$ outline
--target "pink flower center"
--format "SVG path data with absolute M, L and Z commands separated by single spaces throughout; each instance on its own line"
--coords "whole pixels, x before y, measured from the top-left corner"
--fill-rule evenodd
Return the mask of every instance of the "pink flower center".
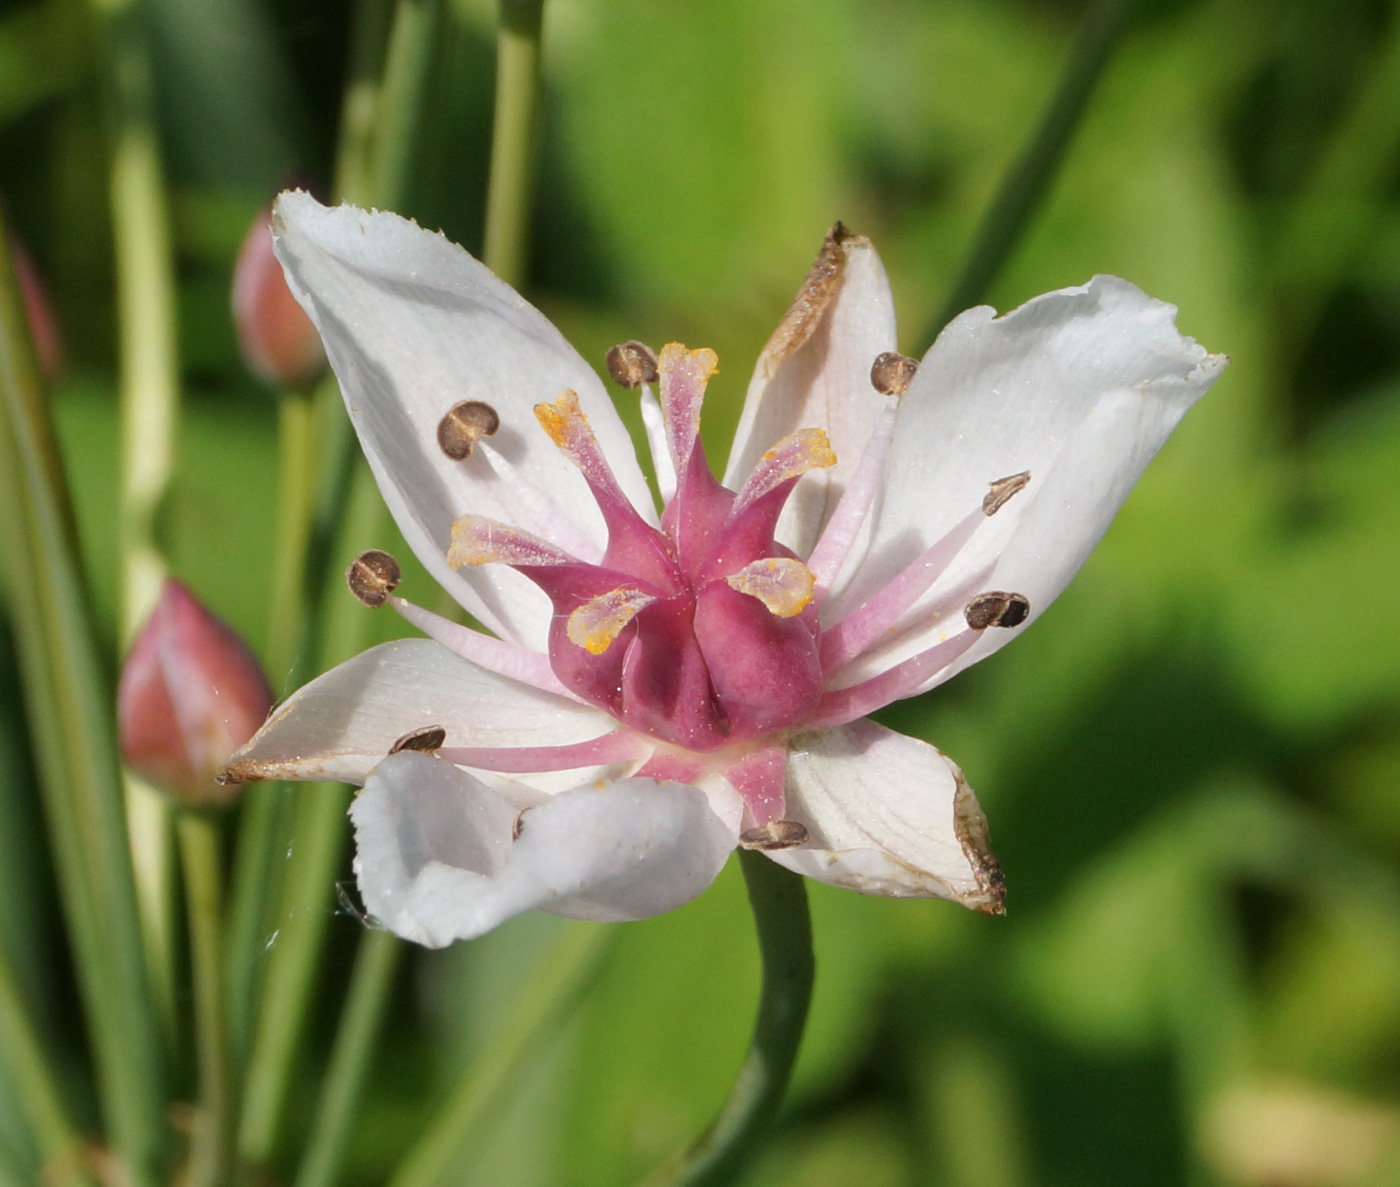
M 836 459 L 822 429 L 800 430 L 770 448 L 737 493 L 722 487 L 711 472 L 697 432 L 704 389 L 716 363 L 714 352 L 672 345 L 663 350 L 659 359 L 661 410 L 676 482 L 658 530 L 645 522 L 621 490 L 572 392 L 534 410 L 543 428 L 584 475 L 606 522 L 610 540 L 600 564 L 582 562 L 544 541 L 494 522 L 467 515 L 455 525 L 450 559 L 454 564 L 507 563 L 532 579 L 551 599 L 555 613 L 549 636 L 549 659 L 555 675 L 581 698 L 603 709 L 637 733 L 701 753 L 787 729 L 811 715 L 823 697 L 823 678 L 814 577 L 800 559 L 773 539 L 779 514 L 800 476 L 812 469 L 833 465 Z

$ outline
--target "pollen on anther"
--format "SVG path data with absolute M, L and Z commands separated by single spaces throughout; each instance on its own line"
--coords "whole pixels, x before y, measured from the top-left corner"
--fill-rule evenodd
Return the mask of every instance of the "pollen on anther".
M 990 627 L 1013 628 L 1024 622 L 1030 613 L 1030 603 L 1023 594 L 998 591 L 991 591 L 979 595 L 968 602 L 964 609 L 964 617 L 969 627 L 975 631 L 981 631 Z
M 500 416 L 492 406 L 482 401 L 469 400 L 459 402 L 451 408 L 438 424 L 436 432 L 438 444 L 445 455 L 454 460 L 462 460 L 470 456 L 475 444 L 481 437 L 494 435 L 500 425 Z
M 606 365 L 610 375 L 618 384 L 631 392 L 643 384 L 655 384 L 659 379 L 658 360 L 656 352 L 640 341 L 631 340 L 609 348 L 606 357 Z
M 345 576 L 348 587 L 357 599 L 366 606 L 376 608 L 384 605 L 401 580 L 400 568 L 392 556 L 380 550 L 368 550 L 356 557 L 347 568 Z
M 918 368 L 918 362 L 914 359 L 895 352 L 884 352 L 875 359 L 870 372 L 870 382 L 877 391 L 885 395 L 902 396 L 910 384 Z
M 1031 475 L 1029 471 L 1022 472 L 1002 478 L 990 483 L 989 490 L 982 502 L 983 513 L 989 517 L 995 514 L 1015 495 L 1025 488 L 1030 483 Z

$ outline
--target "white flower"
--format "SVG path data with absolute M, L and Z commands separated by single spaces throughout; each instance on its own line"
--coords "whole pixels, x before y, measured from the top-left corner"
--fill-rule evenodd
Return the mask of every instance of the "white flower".
M 477 935 L 526 908 L 604 921 L 645 917 L 684 903 L 707 887 L 738 843 L 811 877 L 871 894 L 947 897 L 987 913 L 1002 910 L 1003 885 L 977 801 L 958 768 L 931 746 L 863 719 L 880 705 L 930 689 L 1003 645 L 1049 605 L 1087 556 L 1148 461 L 1226 363 L 1174 330 L 1174 310 L 1113 276 L 1045 295 L 998 319 L 989 307 L 966 311 L 945 330 L 918 368 L 898 355 L 889 282 L 870 242 L 837 227 L 757 365 L 723 484 L 713 478 L 696 432 L 713 352 L 629 347 L 612 368 L 639 385 L 662 502 L 660 514 L 603 383 L 544 317 L 460 248 L 394 215 L 322 207 L 300 192 L 279 199 L 273 227 L 292 289 L 320 330 L 365 452 L 403 535 L 430 572 L 494 637 L 388 596 L 396 610 L 431 637 L 377 646 L 298 691 L 229 766 L 231 778 L 341 779 L 365 785 L 353 805 L 359 884 L 369 911 L 398 934 L 434 946 Z

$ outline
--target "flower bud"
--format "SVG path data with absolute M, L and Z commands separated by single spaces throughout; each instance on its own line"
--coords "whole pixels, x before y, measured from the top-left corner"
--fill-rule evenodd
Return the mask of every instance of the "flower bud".
M 244 240 L 234 271 L 232 293 L 232 310 L 244 361 L 257 376 L 272 384 L 302 389 L 315 381 L 325 369 L 326 360 L 320 336 L 289 289 L 281 265 L 274 255 L 269 210 L 264 208 L 255 219 Z
M 167 578 L 157 604 L 132 645 L 123 668 L 118 691 L 119 736 L 123 758 L 135 772 L 184 803 L 194 806 L 221 806 L 237 796 L 238 786 L 222 787 L 215 782 L 216 771 L 262 725 L 273 702 L 272 693 L 253 654 L 231 628 L 211 614 L 180 582 Z

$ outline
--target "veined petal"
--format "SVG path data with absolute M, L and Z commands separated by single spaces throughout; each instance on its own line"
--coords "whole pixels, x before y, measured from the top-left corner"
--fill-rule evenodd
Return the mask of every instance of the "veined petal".
M 710 811 L 704 794 L 690 786 L 633 778 L 565 790 L 525 812 L 464 771 L 427 755 L 404 752 L 389 757 L 377 766 L 351 808 L 358 848 L 355 868 L 366 909 L 396 934 L 434 948 L 477 936 L 533 907 L 576 918 L 604 921 L 638 920 L 676 908 L 700 894 L 714 880 L 735 844 L 735 834 Z
M 234 779 L 334 780 L 360 784 L 399 738 L 423 726 L 444 726 L 448 745 L 484 748 L 560 746 L 592 739 L 610 731 L 617 723 L 598 710 L 483 670 L 429 639 L 404 639 L 380 645 L 342 664 L 303 687 L 277 709 L 249 743 L 233 755 L 224 771 Z
M 647 522 L 656 523 L 654 507 L 625 429 L 597 376 L 544 317 L 461 248 L 391 213 L 369 213 L 347 206 L 327 209 L 301 192 L 281 195 L 273 212 L 276 249 L 294 293 L 320 330 L 353 421 L 382 492 L 407 541 L 430 572 L 472 614 L 502 636 L 544 650 L 550 613 L 548 601 L 528 580 L 504 566 L 453 572 L 445 562 L 452 524 L 465 512 L 496 519 L 548 538 L 562 520 L 574 527 L 555 542 L 569 548 L 580 535 L 594 543 L 598 560 L 607 541 L 604 522 L 583 478 L 540 428 L 531 409 L 569 389 L 575 391 L 621 488 Z M 484 457 L 449 458 L 438 444 L 437 427 L 445 414 L 462 400 L 483 401 L 499 414 L 500 428 L 490 439 L 492 451 L 534 480 L 534 487 L 552 501 L 551 522 L 524 522 L 524 504 Z
M 1011 590 L 1029 599 L 1032 620 L 1054 600 L 1087 557 L 1142 471 L 1192 404 L 1206 391 L 1227 363 L 1175 330 L 1175 307 L 1149 298 L 1135 286 L 1112 276 L 1097 276 L 1086 286 L 1046 294 L 997 319 L 987 306 L 967 311 L 949 325 L 930 350 L 901 403 L 866 563 L 824 607 L 823 620 L 834 621 L 868 597 L 981 504 L 995 480 L 1029 471 L 1029 484 L 992 515 L 928 592 L 899 620 L 888 647 L 864 657 L 840 683 L 868 677 L 927 647 L 961 608 L 949 599 L 974 579 L 985 589 Z M 1019 631 L 989 630 L 961 659 L 931 680 L 927 687 L 993 652 Z
M 929 744 L 897 733 L 866 719 L 841 727 L 795 737 L 789 749 L 784 817 L 805 825 L 810 836 L 809 845 L 770 853 L 770 858 L 795 871 L 833 885 L 886 897 L 946 897 L 987 914 L 1003 913 L 1004 885 L 998 865 L 987 846 L 985 817 L 958 767 Z
M 893 300 L 885 271 L 869 239 L 833 229 L 795 302 L 764 349 L 751 380 L 725 476 L 725 485 L 736 490 L 767 450 L 794 431 L 809 428 L 825 429 L 837 461 L 830 469 L 807 472 L 795 489 L 778 524 L 777 539 L 804 556 L 810 551 L 839 498 L 885 405 L 870 383 L 870 368 L 880 353 L 896 350 L 896 327 Z

